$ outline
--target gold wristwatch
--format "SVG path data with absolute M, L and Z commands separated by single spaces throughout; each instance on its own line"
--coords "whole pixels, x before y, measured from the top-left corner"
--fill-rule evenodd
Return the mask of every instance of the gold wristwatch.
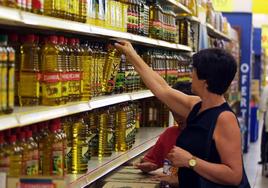
M 195 157 L 194 156 L 189 160 L 189 164 L 188 162 L 189 166 L 189 168 L 191 169 L 195 169 L 193 168 L 197 165 L 197 161 Z

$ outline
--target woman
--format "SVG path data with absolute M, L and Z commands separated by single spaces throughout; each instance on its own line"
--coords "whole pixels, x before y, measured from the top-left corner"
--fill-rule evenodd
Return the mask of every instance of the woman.
M 200 51 L 193 56 L 192 92 L 198 96 L 190 96 L 171 88 L 168 84 L 141 59 L 128 41 L 120 41 L 115 44 L 116 48 L 125 54 L 129 62 L 131 62 L 141 77 L 148 88 L 177 115 L 181 116 L 187 120 L 187 125 L 178 139 L 176 145 L 171 150 L 168 155 L 168 159 L 171 161 L 172 165 L 180 168 L 179 173 L 179 188 L 196 188 L 200 187 L 199 180 L 202 177 L 212 182 L 222 185 L 229 185 L 237 188 L 242 179 L 243 172 L 240 129 L 235 115 L 230 109 L 223 96 L 235 76 L 237 67 L 235 60 L 231 55 L 220 49 L 208 49 Z M 213 140 L 209 161 L 204 160 L 208 135 L 210 129 L 211 119 L 216 118 L 216 125 L 213 134 Z M 217 117 L 213 117 L 213 112 L 216 110 L 221 112 Z

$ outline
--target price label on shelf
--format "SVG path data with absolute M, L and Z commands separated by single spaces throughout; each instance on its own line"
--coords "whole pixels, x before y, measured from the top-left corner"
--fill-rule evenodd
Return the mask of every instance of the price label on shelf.
M 7 187 L 6 184 L 6 177 L 7 179 L 6 173 L 2 172 L 0 172 L 0 188 L 6 188 Z

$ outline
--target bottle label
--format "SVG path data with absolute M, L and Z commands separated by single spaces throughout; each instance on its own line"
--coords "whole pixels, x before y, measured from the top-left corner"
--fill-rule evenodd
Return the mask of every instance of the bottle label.
M 80 89 L 81 79 L 81 73 L 79 72 L 70 72 L 69 75 L 69 94 L 75 94 L 79 95 L 80 93 L 81 87 Z
M 2 65 L 2 66 L 0 70 L 1 70 L 1 80 L 0 78 L 1 82 L 0 90 L 1 96 L 0 94 L 1 100 L 1 104 L 0 108 L 2 108 L 2 110 L 6 110 L 7 108 L 7 80 L 8 74 L 7 65 L 6 64 Z
M 63 146 L 61 142 L 57 143 L 52 144 L 52 173 L 53 175 L 62 176 L 64 175 L 64 167 L 63 152 L 64 154 L 63 150 Z
M 67 73 L 61 73 L 60 76 L 61 76 L 62 86 L 62 96 L 64 97 L 68 97 L 69 95 L 69 79 L 70 81 L 69 76 L 69 74 Z
M 43 73 L 42 76 L 42 97 L 47 98 L 58 98 L 62 96 L 61 89 L 62 86 L 61 85 L 60 74 L 58 73 Z
M 19 87 L 19 96 L 32 97 L 39 97 L 39 88 L 40 84 L 39 82 L 40 78 L 40 74 L 36 73 L 21 72 L 20 74 Z
M 9 67 L 8 74 L 8 107 L 12 109 L 13 109 L 14 105 L 14 71 L 15 71 L 14 67 Z

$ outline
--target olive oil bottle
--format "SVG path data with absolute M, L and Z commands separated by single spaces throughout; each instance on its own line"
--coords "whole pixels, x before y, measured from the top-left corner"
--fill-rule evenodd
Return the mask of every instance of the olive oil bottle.
M 12 177 L 17 177 L 21 175 L 22 165 L 22 149 L 21 147 L 17 145 L 17 139 L 16 135 L 11 135 L 9 139 L 9 142 L 10 144 L 7 150 L 8 152 L 10 162 L 9 167 L 9 171 L 8 175 Z
M 3 113 L 7 112 L 8 107 L 7 103 L 8 95 L 7 88 L 8 90 L 8 84 L 7 80 L 8 74 L 8 59 L 7 40 L 7 36 L 5 35 L 0 35 L 0 114 Z
M 62 62 L 60 62 L 59 54 L 58 41 L 58 37 L 56 36 L 50 36 L 47 41 L 42 50 L 42 104 L 45 105 L 57 105 L 61 104 L 62 94 L 62 85 L 60 77 L 60 73 L 62 72 L 61 67 Z
M 25 36 L 24 40 L 22 40 L 23 44 L 21 47 L 20 54 L 20 68 L 19 79 L 18 90 L 19 102 L 20 106 L 31 105 L 37 105 L 39 104 L 40 96 L 40 80 L 41 82 L 40 73 L 40 48 L 37 42 L 38 42 L 38 38 L 34 35 L 29 35 Z

